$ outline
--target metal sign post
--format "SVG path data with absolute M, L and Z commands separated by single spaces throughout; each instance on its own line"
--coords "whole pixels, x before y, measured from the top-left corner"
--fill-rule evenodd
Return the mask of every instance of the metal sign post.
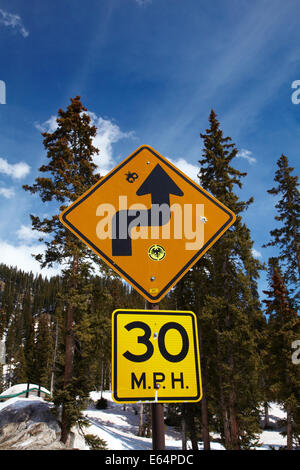
M 151 406 L 152 431 L 152 450 L 165 450 L 165 436 L 164 413 L 164 405 L 161 403 L 152 403 Z M 147 308 L 154 310 L 159 310 L 159 303 L 154 304 L 147 301 Z
M 164 405 L 160 403 L 151 403 L 152 429 L 152 450 L 165 450 L 165 440 L 164 417 Z

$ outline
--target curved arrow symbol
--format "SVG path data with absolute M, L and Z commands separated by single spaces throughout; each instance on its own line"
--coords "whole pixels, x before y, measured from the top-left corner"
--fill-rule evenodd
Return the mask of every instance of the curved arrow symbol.
M 174 182 L 158 163 L 138 189 L 135 195 L 140 196 L 151 194 L 151 198 L 152 204 L 150 209 L 146 210 L 122 210 L 115 213 L 112 222 L 113 237 L 112 235 L 112 256 L 132 256 L 132 242 L 129 231 L 134 227 L 143 226 L 162 226 L 168 223 L 170 219 L 170 194 L 178 196 L 183 196 L 183 192 Z M 164 209 L 158 212 L 158 217 L 155 217 L 156 214 L 153 210 L 154 205 L 156 209 L 160 207 Z

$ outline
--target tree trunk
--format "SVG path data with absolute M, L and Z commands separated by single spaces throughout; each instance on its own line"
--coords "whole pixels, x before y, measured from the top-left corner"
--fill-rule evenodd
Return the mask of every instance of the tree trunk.
M 194 451 L 198 450 L 198 441 L 197 436 L 195 423 L 194 416 L 190 416 L 188 420 L 189 433 L 191 442 L 192 444 L 192 448 Z
M 287 450 L 291 450 L 293 449 L 292 434 L 292 415 L 291 408 L 288 404 L 287 409 Z
M 72 377 L 73 355 L 73 351 L 74 349 L 72 332 L 73 316 L 73 310 L 71 306 L 68 306 L 67 311 L 67 328 L 66 335 L 65 358 L 64 383 L 64 390 L 70 382 Z M 66 408 L 65 403 L 63 403 L 62 416 L 61 429 L 62 427 L 61 436 L 61 441 L 66 444 L 70 430 L 70 426 L 68 422 L 68 418 L 66 412 Z
M 230 419 L 231 441 L 231 449 L 234 450 L 240 450 L 239 437 L 239 429 L 234 402 L 235 402 L 234 398 L 234 394 L 231 390 L 230 395 L 230 403 L 229 407 Z
M 235 386 L 234 381 L 230 381 L 230 386 L 228 404 L 229 417 L 230 433 L 231 442 L 230 447 L 233 450 L 240 450 L 239 437 L 239 429 L 236 410 L 236 399 Z M 228 363 L 232 376 L 234 375 L 235 365 L 233 356 L 231 351 L 228 351 L 229 355 Z M 227 313 L 225 319 L 225 323 L 228 330 L 230 332 L 232 322 L 230 313 L 227 303 Z M 228 301 L 229 304 L 229 298 Z
M 270 427 L 269 416 L 269 407 L 267 402 L 265 402 L 264 405 L 264 413 L 265 417 L 264 424 L 264 429 L 268 429 Z
M 53 395 L 54 386 L 55 368 L 56 358 L 57 354 L 58 340 L 58 319 L 56 322 L 56 329 L 55 342 L 54 355 L 53 360 L 53 364 L 51 376 L 50 393 L 52 397 Z
M 222 375 L 222 373 L 219 369 L 219 380 L 220 402 L 221 413 L 223 424 L 224 441 L 225 447 L 228 450 L 232 449 L 231 448 L 231 438 L 230 427 L 229 416 L 227 408 L 225 401 L 223 383 L 224 381 Z M 219 364 L 222 364 L 222 360 L 220 352 L 219 342 L 219 338 L 217 335 L 217 360 Z
M 148 405 L 145 418 L 146 418 L 146 422 L 144 426 L 144 433 L 143 433 L 145 437 L 150 438 L 152 433 L 152 418 L 151 407 L 152 406 Z
M 139 428 L 138 435 L 139 437 L 143 437 L 143 431 L 144 433 L 143 424 L 143 418 L 144 406 L 141 402 L 139 409 Z
M 207 389 L 206 370 L 206 364 L 205 355 L 203 349 L 203 344 L 202 335 L 199 327 L 199 343 L 200 355 L 202 367 L 202 382 L 203 396 L 201 402 L 202 429 L 202 436 L 203 440 L 204 450 L 210 450 L 210 442 L 209 427 L 208 410 L 206 393 Z
M 71 381 L 72 377 L 73 363 L 74 348 L 73 325 L 73 307 L 69 304 L 67 307 L 67 320 L 65 342 L 65 358 L 64 381 L 64 390 Z M 69 435 L 70 429 L 70 425 L 69 420 L 67 415 L 65 403 L 63 403 L 62 411 L 61 434 L 61 441 L 66 444 Z M 73 275 L 76 275 L 78 270 L 78 256 L 74 255 L 72 270 Z M 73 288 L 76 288 L 76 284 L 74 281 Z
M 100 394 L 101 399 L 102 399 L 104 387 L 104 359 L 102 359 L 101 368 L 101 396 Z
M 202 416 L 202 436 L 203 440 L 204 450 L 211 450 L 210 445 L 209 425 L 208 414 L 208 410 L 207 401 L 205 393 L 205 388 L 201 404 Z
M 186 417 L 182 416 L 181 421 L 181 427 L 182 445 L 182 450 L 187 450 L 187 444 L 186 427 L 186 423 L 185 418 Z
M 229 392 L 229 408 L 230 424 L 231 442 L 231 446 L 232 450 L 240 450 L 239 435 L 239 429 L 237 417 L 236 406 L 236 395 L 235 390 L 234 383 L 232 383 L 231 388 Z M 229 364 L 233 374 L 235 368 L 234 361 L 233 357 L 231 356 L 229 360 Z
M 230 426 L 227 409 L 226 408 L 223 390 L 223 386 L 221 377 L 219 377 L 220 395 L 220 400 L 221 410 L 223 421 L 224 438 L 225 444 L 225 448 L 228 450 L 232 449 L 231 448 L 231 443 Z
M 186 405 L 182 404 L 181 411 L 181 428 L 182 446 L 182 450 L 187 450 L 187 442 L 186 425 L 185 406 Z

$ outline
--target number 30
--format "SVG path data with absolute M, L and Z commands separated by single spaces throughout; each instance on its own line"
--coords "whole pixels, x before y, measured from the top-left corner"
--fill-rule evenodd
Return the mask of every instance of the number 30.
M 182 361 L 186 356 L 188 352 L 189 346 L 189 341 L 187 333 L 185 329 L 179 324 L 175 322 L 168 322 L 162 326 L 159 332 L 158 337 L 158 344 L 159 350 L 162 356 L 167 360 L 174 363 Z M 154 350 L 153 345 L 150 340 L 151 334 L 151 330 L 149 326 L 145 323 L 140 321 L 135 321 L 124 325 L 128 332 L 134 329 L 139 328 L 144 331 L 144 335 L 138 337 L 137 342 L 145 345 L 147 349 L 145 353 L 140 355 L 135 355 L 128 351 L 126 351 L 123 355 L 125 358 L 133 362 L 142 362 L 146 361 L 152 357 Z M 174 355 L 169 353 L 166 348 L 165 341 L 165 335 L 170 329 L 174 329 L 178 331 L 182 338 L 182 349 L 178 354 Z

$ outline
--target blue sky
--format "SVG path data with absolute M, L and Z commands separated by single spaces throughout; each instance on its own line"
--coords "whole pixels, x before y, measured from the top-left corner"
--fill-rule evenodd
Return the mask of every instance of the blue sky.
M 140 145 L 149 144 L 191 176 L 196 175 L 202 146 L 199 134 L 207 129 L 210 110 L 215 109 L 224 133 L 232 138 L 241 155 L 235 162 L 236 167 L 248 173 L 241 194 L 243 200 L 253 195 L 255 200 L 244 217 L 250 229 L 256 254 L 265 263 L 274 250 L 262 248 L 262 244 L 269 240 L 269 231 L 275 227 L 275 198 L 265 192 L 272 187 L 278 159 L 282 153 L 287 155 L 291 164 L 299 175 L 300 131 L 300 104 L 292 103 L 292 83 L 300 79 L 300 32 L 299 23 L 300 5 L 298 0 L 215 0 L 208 2 L 201 0 L 41 0 L 0 0 L 0 79 L 6 84 L 6 104 L 0 104 L 0 261 L 26 269 L 39 270 L 29 254 L 42 248 L 30 228 L 29 213 L 47 214 L 49 207 L 40 203 L 39 199 L 22 190 L 22 184 L 32 183 L 45 156 L 40 133 L 42 129 L 52 129 L 57 109 L 67 107 L 70 98 L 78 94 L 90 112 L 99 130 L 96 141 L 100 148 L 99 166 L 103 173 L 112 168 Z M 264 274 L 259 284 L 260 291 L 266 287 Z

